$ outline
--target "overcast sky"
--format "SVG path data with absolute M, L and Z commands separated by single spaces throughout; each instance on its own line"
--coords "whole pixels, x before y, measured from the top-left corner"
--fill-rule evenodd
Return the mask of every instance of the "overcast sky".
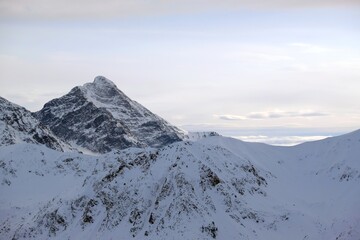
M 248 0 L 198 1 L 175 0 L 169 1 L 109 0 L 105 1 L 35 0 L 0 0 L 0 96 L 34 111 L 39 110 L 47 101 L 65 94 L 73 87 L 93 80 L 95 76 L 102 75 L 110 79 L 127 95 L 170 122 L 187 130 L 216 130 L 223 134 L 254 141 L 262 141 L 278 144 L 294 143 L 339 134 L 360 128 L 360 1 L 354 0 L 252 1 Z

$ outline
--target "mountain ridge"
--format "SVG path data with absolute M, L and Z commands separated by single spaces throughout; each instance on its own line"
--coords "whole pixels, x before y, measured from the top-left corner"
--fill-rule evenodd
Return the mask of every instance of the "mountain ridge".
M 36 238 L 41 239 L 69 239 L 87 238 L 91 239 L 119 237 L 125 239 L 255 239 L 329 239 L 358 240 L 360 220 L 357 214 L 360 196 L 358 185 L 360 181 L 360 132 L 356 131 L 350 138 L 345 135 L 313 143 L 309 146 L 289 147 L 276 147 L 264 144 L 250 143 L 220 136 L 211 136 L 193 141 L 176 142 L 161 148 L 128 148 L 97 156 L 91 156 L 75 153 L 61 153 L 48 150 L 42 146 L 27 144 L 0 147 L 2 172 L 1 203 L 0 233 L 16 239 Z M 26 184 L 40 187 L 43 191 L 31 193 L 24 207 L 22 197 L 13 198 L 19 194 L 25 198 L 29 193 L 15 193 L 12 189 L 23 189 L 23 179 L 34 179 Z M 55 185 L 62 185 L 58 190 L 48 190 Z M 12 209 L 5 214 L 4 209 Z M 26 207 L 35 204 L 39 207 Z M 7 156 L 12 156 L 11 162 Z
M 41 122 L 49 127 L 59 137 L 76 145 L 89 149 L 90 151 L 102 153 L 110 151 L 113 149 L 123 149 L 129 147 L 160 147 L 176 141 L 181 141 L 184 136 L 182 131 L 151 112 L 141 105 L 127 97 L 124 93 L 119 90 L 114 83 L 102 76 L 97 76 L 92 83 L 87 83 L 82 86 L 74 87 L 69 93 L 62 97 L 50 101 L 44 105 L 43 109 L 34 114 Z
M 32 113 L 24 108 L 5 99 L 0 97 L 0 145 L 7 145 L 19 143 L 24 142 L 30 143 L 43 144 L 52 149 L 56 150 L 63 151 L 71 148 L 67 144 L 59 139 L 44 125 L 35 118 L 33 117 Z
M 0 237 L 6 239 L 104 239 L 180 239 L 283 239 L 360 240 L 360 187 L 360 129 L 344 135 L 287 147 L 281 147 L 258 143 L 250 143 L 219 135 L 215 132 L 188 133 L 184 138 L 183 133 L 126 96 L 108 78 L 96 77 L 94 82 L 75 87 L 65 96 L 48 102 L 41 111 L 33 114 L 21 107 L 0 98 L 0 131 L 1 135 L 0 156 Z M 87 149 L 98 154 L 86 154 L 62 147 L 65 143 L 53 134 L 52 130 L 78 149 Z M 54 142 L 40 141 L 36 134 L 42 139 L 54 138 Z M 148 139 L 155 140 L 154 144 L 149 144 Z M 155 121 L 159 126 L 147 124 Z M 44 124 L 51 126 L 50 131 Z

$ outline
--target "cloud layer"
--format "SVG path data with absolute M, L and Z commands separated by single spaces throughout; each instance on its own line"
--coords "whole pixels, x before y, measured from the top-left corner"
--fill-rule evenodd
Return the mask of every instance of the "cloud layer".
M 257 1 L 249 0 L 237 0 L 239 1 L 229 0 L 218 1 L 212 0 L 208 1 L 202 0 L 197 0 L 193 1 L 187 0 L 176 0 L 168 1 L 156 0 L 152 1 L 136 0 L 106 0 L 102 1 L 92 0 L 34 0 L 30 1 L 26 0 L 0 0 L 0 15 L 2 18 L 39 19 L 65 19 L 104 18 L 106 19 L 111 18 L 131 16 L 156 15 L 179 13 L 200 12 L 218 10 L 255 9 L 271 9 L 329 7 L 360 7 L 360 2 L 357 0 L 304 0 L 300 1 L 278 0 L 261 0 Z
M 289 118 L 310 117 L 315 117 L 328 116 L 329 114 L 322 112 L 309 110 L 303 111 L 285 111 L 275 110 L 277 111 L 257 112 L 252 112 L 245 115 L 214 115 L 218 118 L 222 120 L 227 120 L 231 121 L 244 120 L 250 119 L 255 120 L 268 119 L 285 118 Z
M 256 136 L 253 135 L 249 136 L 235 136 L 233 137 L 247 142 L 259 142 L 268 144 L 272 145 L 283 146 L 291 146 L 299 144 L 304 142 L 313 141 L 324 139 L 331 136 L 274 136 L 254 135 Z

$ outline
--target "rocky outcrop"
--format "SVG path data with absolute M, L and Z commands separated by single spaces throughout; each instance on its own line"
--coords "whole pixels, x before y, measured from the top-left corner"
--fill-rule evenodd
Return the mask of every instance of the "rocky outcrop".
M 42 144 L 52 149 L 61 151 L 65 148 L 67 148 L 66 144 L 60 140 L 44 125 L 32 116 L 31 112 L 22 107 L 10 102 L 4 98 L 0 97 L 0 145 L 8 145 L 25 142 L 28 143 Z

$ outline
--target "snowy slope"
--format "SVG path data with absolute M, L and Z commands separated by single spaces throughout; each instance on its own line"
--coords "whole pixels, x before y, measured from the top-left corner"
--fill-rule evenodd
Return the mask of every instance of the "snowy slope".
M 116 87 L 114 83 L 104 77 L 98 76 L 93 82 L 74 88 L 66 95 L 62 97 L 46 103 L 43 109 L 36 113 L 37 118 L 44 124 L 48 126 L 57 136 L 73 144 L 90 150 L 94 152 L 104 153 L 116 149 L 124 149 L 130 147 L 160 147 L 177 141 L 181 141 L 183 137 L 183 132 L 149 111 L 144 107 L 129 98 Z
M 57 138 L 47 127 L 40 123 L 37 119 L 32 116 L 31 112 L 30 112 L 24 108 L 12 103 L 5 99 L 0 97 L 0 146 L 26 142 L 29 143 L 43 144 L 50 148 L 61 151 L 65 149 L 69 149 L 68 145 Z
M 0 147 L 1 184 L 0 189 L 0 236 L 5 239 L 83 239 L 345 239 L 359 240 L 360 236 L 360 139 L 360 131 L 346 135 L 291 147 L 277 147 L 256 143 L 247 143 L 235 139 L 216 136 L 202 138 L 196 141 L 186 141 L 174 143 L 159 149 L 148 148 L 144 149 L 134 148 L 112 152 L 99 156 L 89 156 L 82 154 L 57 152 L 39 145 L 21 144 Z
M 62 154 L 32 145 L 17 145 L 0 149 L 4 159 L 2 163 L 4 180 L 1 199 L 3 223 L 8 228 L 0 233 L 9 238 L 14 237 L 18 239 L 34 237 L 38 239 L 46 239 L 50 236 L 60 239 L 109 238 L 117 236 L 123 239 L 135 238 L 142 239 L 148 235 L 149 239 L 157 238 L 166 239 L 171 236 L 177 239 L 189 239 L 194 237 L 206 239 L 218 236 L 229 238 L 251 234 L 254 222 L 264 222 L 267 216 L 247 206 L 249 200 L 255 197 L 266 197 L 267 173 L 257 169 L 250 163 L 237 158 L 224 149 L 212 148 L 195 143 L 180 142 L 161 149 L 130 149 L 97 157 L 92 157 L 75 154 Z M 240 225 L 240 219 L 248 219 L 249 227 L 245 228 Z M 237 226 L 242 228 L 230 231 L 232 226 Z M 217 161 L 225 157 L 228 161 Z M 26 218 L 19 222 L 20 216 Z M 35 189 L 35 192 L 30 191 L 25 189 Z M 53 189 L 54 185 L 62 187 Z M 274 218 L 282 218 L 275 214 Z M 223 229 L 219 233 L 217 229 Z
M 292 147 L 279 147 L 258 143 L 248 143 L 229 138 L 217 138 L 203 139 L 202 143 L 209 145 L 226 147 L 230 151 L 240 157 L 248 159 L 270 172 L 276 177 L 273 183 L 269 182 L 269 188 L 268 193 L 276 198 L 280 205 L 298 215 L 307 216 L 316 227 L 317 236 L 309 232 L 309 228 L 304 228 L 308 234 L 307 239 L 360 239 L 360 193 L 360 143 L 360 130 L 341 136 L 302 144 Z M 291 238 L 292 230 L 287 239 Z

